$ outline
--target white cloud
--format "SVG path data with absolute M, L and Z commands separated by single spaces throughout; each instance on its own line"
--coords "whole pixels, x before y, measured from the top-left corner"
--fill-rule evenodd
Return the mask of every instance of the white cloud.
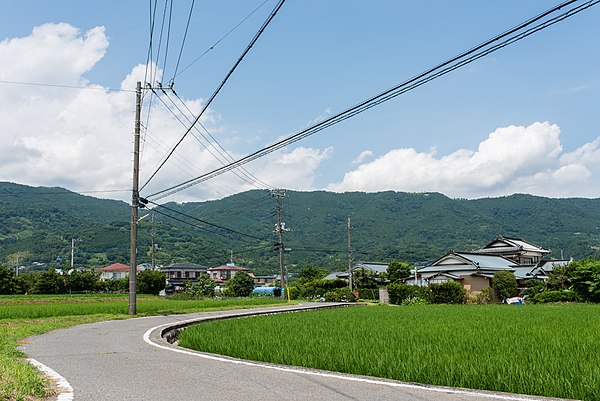
M 434 191 L 455 197 L 475 197 L 505 195 L 520 192 L 559 197 L 574 196 L 600 196 L 595 190 L 600 172 L 600 139 L 584 145 L 571 153 L 562 153 L 559 127 L 546 122 L 536 122 L 527 127 L 513 126 L 499 128 L 480 144 L 477 150 L 460 149 L 448 155 L 438 157 L 435 152 L 420 152 L 411 148 L 395 149 L 370 163 L 364 164 L 346 174 L 341 182 L 329 185 L 328 189 L 335 191 L 373 191 L 392 190 L 412 192 Z
M 0 84 L 0 181 L 11 181 L 30 185 L 63 186 L 75 191 L 117 189 L 131 188 L 132 164 L 132 145 L 134 122 L 134 89 L 137 81 L 143 81 L 146 65 L 136 65 L 121 83 L 122 92 L 109 91 L 86 81 L 82 75 L 90 70 L 107 52 L 109 43 L 103 27 L 96 27 L 82 34 L 78 29 L 68 24 L 44 24 L 34 29 L 31 35 L 23 38 L 8 39 L 0 42 L 0 79 L 5 81 L 36 82 L 94 87 L 99 90 L 87 90 Z M 300 147 L 290 151 L 276 153 L 255 162 L 246 168 L 254 170 L 258 177 L 275 186 L 312 189 L 316 170 L 320 162 L 331 154 L 331 149 L 322 150 Z M 142 193 L 146 195 L 195 177 L 223 165 L 190 134 L 170 159 Z M 142 185 L 156 167 L 158 163 L 186 130 L 160 102 L 153 101 L 150 119 L 150 129 L 144 136 L 141 175 Z M 189 189 L 170 199 L 178 200 L 198 200 L 216 198 L 255 187 L 237 175 L 230 173 Z M 219 114 L 209 109 L 200 121 L 216 136 L 221 132 Z M 199 112 L 202 103 L 201 99 L 184 99 L 193 112 Z M 120 197 L 128 201 L 131 196 L 124 192 Z M 211 148 L 213 154 L 219 154 L 221 149 Z M 233 158 L 244 156 L 230 152 Z M 147 113 L 149 103 L 145 102 L 144 109 Z M 111 197 L 119 195 L 107 193 Z
M 362 163 L 365 159 L 372 157 L 374 153 L 372 151 L 368 150 L 364 150 L 357 156 L 358 157 L 351 162 L 354 164 L 358 164 Z

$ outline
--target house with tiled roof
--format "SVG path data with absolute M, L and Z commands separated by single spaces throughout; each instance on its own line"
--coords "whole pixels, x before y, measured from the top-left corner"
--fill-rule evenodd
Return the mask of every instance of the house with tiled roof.
M 177 289 L 183 289 L 185 286 L 185 282 L 188 281 L 193 285 L 198 284 L 198 278 L 204 273 L 208 273 L 208 267 L 193 263 L 186 262 L 182 263 L 171 263 L 170 265 L 161 267 L 159 271 L 165 273 L 167 283 L 173 285 Z
M 129 266 L 121 263 L 115 263 L 108 266 L 101 268 L 95 270 L 101 274 L 99 279 L 103 281 L 108 280 L 115 280 L 128 277 L 129 275 Z
M 474 251 L 476 253 L 502 256 L 509 259 L 522 266 L 534 266 L 541 262 L 545 256 L 551 253 L 551 251 L 519 238 L 515 238 L 499 236 L 497 238 L 486 245 L 482 248 Z
M 232 278 L 237 272 L 243 271 L 247 273 L 254 278 L 254 275 L 250 271 L 250 269 L 238 266 L 236 266 L 232 263 L 226 263 L 228 264 L 208 269 L 207 273 L 209 274 L 211 278 L 217 283 L 223 283 Z

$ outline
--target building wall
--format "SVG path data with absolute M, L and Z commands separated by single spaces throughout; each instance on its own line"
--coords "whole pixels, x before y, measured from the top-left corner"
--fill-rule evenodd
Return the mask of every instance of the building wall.
M 484 277 L 478 276 L 462 276 L 463 280 L 462 279 L 462 284 L 465 289 L 472 291 L 480 291 L 485 288 L 490 288 L 490 280 Z

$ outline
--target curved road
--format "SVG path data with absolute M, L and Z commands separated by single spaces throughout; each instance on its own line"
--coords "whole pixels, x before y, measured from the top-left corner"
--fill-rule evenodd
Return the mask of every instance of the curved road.
M 181 349 L 164 341 L 159 335 L 163 328 L 185 321 L 218 317 L 316 308 L 330 306 L 326 304 L 305 305 L 152 317 L 95 323 L 58 330 L 39 336 L 32 337 L 20 348 L 28 355 L 61 375 L 73 389 L 72 393 L 67 392 L 58 399 L 79 401 L 94 400 L 136 401 L 169 400 L 235 401 L 342 400 L 468 401 L 479 400 L 529 400 L 541 398 L 425 386 L 358 376 L 343 375 L 337 373 L 244 361 Z

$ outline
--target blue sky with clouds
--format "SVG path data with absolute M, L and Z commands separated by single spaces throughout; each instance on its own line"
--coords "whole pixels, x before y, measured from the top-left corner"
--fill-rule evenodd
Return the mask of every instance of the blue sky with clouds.
M 600 62 L 599 5 L 386 103 L 246 166 L 248 171 L 271 186 L 302 190 L 321 189 L 340 191 L 437 191 L 453 197 L 499 196 L 519 192 L 556 197 L 599 197 L 600 162 L 598 112 L 600 88 Z M 413 76 L 551 7 L 555 2 L 506 0 L 501 2 L 461 1 L 288 1 L 209 108 L 201 122 L 233 157 L 241 157 Z M 130 184 L 134 96 L 129 92 L 63 89 L 0 83 L 0 180 L 36 185 L 60 185 L 76 191 L 129 188 Z M 83 2 L 62 0 L 47 2 L 21 0 L 10 4 L 11 12 L 0 15 L 0 81 L 30 82 L 130 89 L 144 76 L 149 40 L 149 1 L 126 1 Z M 274 0 L 196 2 L 174 89 L 194 112 L 200 109 L 275 5 Z M 144 145 L 142 180 L 146 179 L 169 148 L 186 130 L 158 100 L 144 102 L 145 114 L 151 109 Z M 147 188 L 151 193 L 219 166 L 218 162 L 190 136 Z M 191 2 L 174 2 L 165 66 L 166 33 L 161 42 L 158 79 L 166 84 L 173 75 Z M 180 193 L 173 200 L 198 200 L 217 198 L 263 185 L 229 173 Z M 255 13 L 190 67 L 181 71 L 257 8 Z M 155 33 L 159 32 L 165 2 L 159 0 Z M 154 39 L 155 56 L 157 48 L 158 34 Z

